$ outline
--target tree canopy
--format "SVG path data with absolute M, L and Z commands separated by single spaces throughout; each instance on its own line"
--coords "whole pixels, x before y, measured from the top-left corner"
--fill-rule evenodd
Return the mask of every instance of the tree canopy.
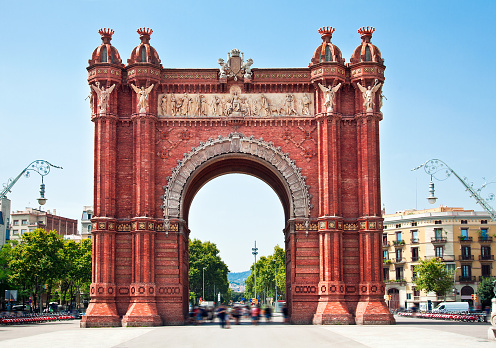
M 203 242 L 197 239 L 189 242 L 189 279 L 190 297 L 194 297 L 197 301 L 203 294 L 203 268 L 205 268 L 204 273 L 204 280 L 205 286 L 204 290 L 205 296 L 204 300 L 211 301 L 217 301 L 217 296 L 213 293 L 221 293 L 224 300 L 228 300 L 228 292 L 229 284 L 227 276 L 229 272 L 227 265 L 222 260 L 219 254 L 220 252 L 215 244 L 209 241 Z
M 488 277 L 484 278 L 483 278 L 481 282 L 479 282 L 477 289 L 477 294 L 481 302 L 483 308 L 486 306 L 491 306 L 491 299 L 495 297 L 493 284 L 494 278 Z
M 417 274 L 417 276 L 413 281 L 417 290 L 422 290 L 426 292 L 435 292 L 438 296 L 445 295 L 453 286 L 453 273 L 448 271 L 444 263 L 440 260 L 436 258 L 432 258 L 427 260 L 421 260 L 419 265 L 415 266 L 414 270 Z

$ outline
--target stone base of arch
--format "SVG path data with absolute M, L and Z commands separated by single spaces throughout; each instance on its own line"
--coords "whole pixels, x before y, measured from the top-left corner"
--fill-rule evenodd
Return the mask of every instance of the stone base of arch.
M 130 306 L 126 314 L 122 319 L 122 327 L 131 327 L 154 326 L 161 326 L 163 323 L 161 318 L 158 314 L 155 302 L 133 302 Z
M 335 300 L 329 301 L 319 301 L 316 313 L 313 318 L 313 324 L 317 325 L 336 324 L 355 324 L 355 321 L 353 317 L 349 312 L 347 307 L 345 303 L 341 301 Z
M 361 325 L 391 325 L 396 323 L 394 318 L 385 303 L 382 299 L 370 299 L 372 300 L 363 301 L 359 302 L 357 306 L 355 316 L 355 320 L 356 324 Z
M 86 315 L 82 317 L 80 324 L 81 328 L 112 327 L 117 327 L 121 326 L 121 319 L 118 314 L 116 307 L 115 302 L 107 301 L 103 301 L 99 302 L 92 300 L 88 306 L 87 313 L 91 313 L 91 315 Z

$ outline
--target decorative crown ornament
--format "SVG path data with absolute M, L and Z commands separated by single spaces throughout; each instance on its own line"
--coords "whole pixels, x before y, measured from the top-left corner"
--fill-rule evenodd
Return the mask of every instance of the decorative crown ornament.
M 144 28 L 139 28 L 138 27 L 137 32 L 140 36 L 146 36 L 150 37 L 153 32 L 153 30 L 152 29 L 143 27 Z
M 331 26 L 332 27 L 327 26 L 329 27 L 323 27 L 318 30 L 319 34 L 320 34 L 322 39 L 327 38 L 325 37 L 332 38 L 332 34 L 333 34 L 335 30 L 336 29 Z
M 235 48 L 230 51 L 232 52 L 230 52 L 232 57 L 239 57 L 241 52 L 240 51 L 239 49 Z
M 363 27 L 358 29 L 358 33 L 360 34 L 362 39 L 366 39 L 366 38 L 370 39 L 371 38 L 373 33 L 375 30 L 374 26 L 369 28 L 367 25 L 367 27 Z
M 109 28 L 102 28 L 97 32 L 103 37 L 107 37 L 111 39 L 113 34 L 114 34 L 114 30 Z

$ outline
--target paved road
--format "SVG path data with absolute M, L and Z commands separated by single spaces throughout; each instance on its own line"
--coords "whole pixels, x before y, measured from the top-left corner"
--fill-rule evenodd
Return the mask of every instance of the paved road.
M 79 321 L 10 326 L 0 326 L 0 347 L 5 348 L 64 347 L 140 348 L 157 347 L 242 347 L 296 347 L 300 348 L 309 347 L 315 348 L 335 346 L 340 347 L 370 347 L 375 348 L 402 347 L 447 347 L 451 348 L 462 347 L 496 347 L 496 341 L 487 341 L 487 330 L 490 325 L 483 323 L 465 323 L 443 322 L 409 318 L 397 318 L 397 326 L 339 326 L 285 325 L 277 317 L 275 323 L 252 326 L 246 321 L 238 326 L 233 326 L 229 329 L 222 329 L 216 324 L 206 324 L 195 326 L 177 326 L 142 328 L 117 328 L 79 329 Z

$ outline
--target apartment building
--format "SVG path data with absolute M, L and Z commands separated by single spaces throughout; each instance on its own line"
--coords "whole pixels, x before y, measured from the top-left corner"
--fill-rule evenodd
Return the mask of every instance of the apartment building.
M 494 256 L 491 251 L 496 250 L 496 222 L 492 221 L 487 213 L 451 207 L 441 207 L 425 210 L 408 210 L 384 215 L 384 229 L 382 246 L 383 258 L 383 277 L 386 284 L 386 292 L 391 309 L 404 308 L 409 308 L 414 305 L 421 308 L 429 303 L 435 304 L 444 300 L 444 297 L 438 297 L 433 293 L 418 292 L 412 282 L 415 276 L 413 269 L 421 260 L 437 257 L 444 262 L 448 270 L 454 273 L 454 287 L 456 291 L 456 301 L 468 301 L 471 306 L 477 307 L 478 303 L 473 303 L 472 296 L 476 291 L 478 283 L 485 277 L 496 276 L 493 270 Z M 455 301 L 455 292 L 451 291 L 447 296 L 446 301 Z
M 23 233 L 29 232 L 39 228 L 43 228 L 48 231 L 53 230 L 57 231 L 60 235 L 65 237 L 78 235 L 77 227 L 78 223 L 77 220 L 72 219 L 56 215 L 56 210 L 53 210 L 53 214 L 49 211 L 44 211 L 33 208 L 26 208 L 26 210 L 13 212 L 11 214 L 10 240 L 20 240 Z

